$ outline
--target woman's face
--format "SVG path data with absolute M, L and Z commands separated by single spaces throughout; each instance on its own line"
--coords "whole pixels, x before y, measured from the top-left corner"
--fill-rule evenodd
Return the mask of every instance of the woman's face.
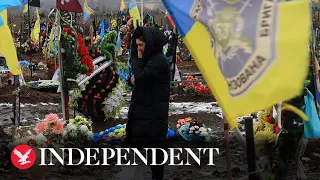
M 136 39 L 137 49 L 138 53 L 138 57 L 141 58 L 143 57 L 143 54 L 145 49 L 146 43 L 145 42 L 138 39 Z

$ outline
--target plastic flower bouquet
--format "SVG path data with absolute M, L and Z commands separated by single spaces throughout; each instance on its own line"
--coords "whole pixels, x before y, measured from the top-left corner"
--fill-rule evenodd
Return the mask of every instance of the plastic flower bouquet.
M 192 93 L 194 95 L 210 95 L 211 93 L 210 89 L 209 87 L 205 85 L 200 82 L 187 82 L 189 83 L 184 83 L 182 84 L 183 88 L 184 91 L 190 93 Z M 195 78 L 191 76 L 190 76 L 186 79 L 189 81 L 199 81 L 199 79 L 197 78 Z
M 255 146 L 256 154 L 259 159 L 260 164 L 259 165 L 260 167 L 264 169 L 263 176 L 267 179 L 274 179 L 276 175 L 276 172 L 284 168 L 284 163 L 279 156 L 279 154 L 276 145 L 275 147 L 275 142 L 279 133 L 279 129 L 277 125 L 277 124 L 274 123 L 274 120 L 272 116 L 272 109 L 267 109 L 269 110 L 264 110 L 259 112 L 258 115 L 258 120 L 259 122 L 254 126 L 255 140 Z
M 182 126 L 186 124 L 192 120 L 190 117 L 186 117 L 188 118 L 180 119 L 177 121 L 177 126 L 176 124 L 177 129 L 178 129 Z
M 121 62 L 117 62 L 117 73 L 118 73 L 120 78 L 124 84 L 125 88 L 126 93 L 131 91 L 131 88 L 128 83 L 130 78 L 130 72 L 128 64 Z
M 211 130 L 210 128 L 206 128 L 206 126 L 200 121 L 195 121 L 190 118 L 185 118 L 189 121 L 186 122 L 182 120 L 178 120 L 177 129 L 178 127 L 178 133 L 187 141 L 204 141 L 208 137 L 209 133 Z
M 75 119 L 70 119 L 66 129 L 63 133 L 63 137 L 66 143 L 70 143 L 80 145 L 78 144 L 83 144 L 91 140 L 93 136 L 92 128 L 88 121 L 84 118 L 81 116 L 76 116 Z
M 47 138 L 55 143 L 63 143 L 62 134 L 64 131 L 64 123 L 59 117 L 57 114 L 48 114 L 43 120 L 36 124 L 35 129 L 37 135 L 42 134 Z

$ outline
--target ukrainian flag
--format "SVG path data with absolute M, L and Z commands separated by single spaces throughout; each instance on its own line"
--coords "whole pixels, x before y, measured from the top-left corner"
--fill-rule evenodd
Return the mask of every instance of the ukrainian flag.
M 131 0 L 129 6 L 129 13 L 130 15 L 133 19 L 134 28 L 136 28 L 140 23 L 141 22 L 139 10 L 137 6 L 136 0 Z M 138 25 L 137 23 L 138 20 Z
M 37 19 L 34 26 L 32 31 L 31 34 L 31 40 L 36 43 L 38 44 L 40 40 L 39 41 L 40 27 L 40 19 L 39 10 L 40 9 L 36 8 L 36 15 Z
M 172 17 L 186 44 L 216 99 L 223 111 L 225 117 L 228 121 L 231 128 L 237 127 L 236 118 L 270 107 L 277 103 L 290 99 L 300 94 L 304 87 L 304 83 L 308 70 L 309 49 L 311 21 L 310 0 L 304 0 L 285 2 L 258 0 L 247 0 L 243 1 L 231 0 L 162 0 Z
M 0 1 L 0 32 L 1 36 L 0 41 L 0 54 L 1 54 L 5 57 L 6 61 L 7 64 L 10 71 L 13 75 L 17 75 L 21 74 L 21 71 L 19 65 L 16 51 L 12 35 L 7 23 L 7 7 L 21 6 L 22 5 L 20 0 L 7 0 L 5 1 Z
M 88 5 L 87 0 L 84 1 L 83 14 L 83 18 L 85 23 L 89 17 L 93 14 L 94 14 L 94 12 Z
M 29 12 L 28 11 L 28 0 L 22 0 L 22 3 L 24 7 L 23 13 Z

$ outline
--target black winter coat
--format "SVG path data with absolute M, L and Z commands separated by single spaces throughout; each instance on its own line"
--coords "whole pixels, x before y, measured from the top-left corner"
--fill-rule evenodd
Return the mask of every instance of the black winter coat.
M 133 72 L 135 79 L 135 83 L 132 94 L 131 103 L 128 114 L 128 120 L 126 128 L 126 138 L 124 146 L 134 148 L 149 148 L 153 147 L 158 148 L 165 148 L 165 144 L 168 127 L 168 117 L 170 93 L 170 69 L 168 61 L 162 52 L 163 46 L 167 43 L 163 32 L 153 27 L 137 27 L 142 29 L 143 35 L 146 40 L 146 45 L 142 60 L 138 58 L 137 53 L 136 37 L 132 36 L 132 44 L 131 57 Z

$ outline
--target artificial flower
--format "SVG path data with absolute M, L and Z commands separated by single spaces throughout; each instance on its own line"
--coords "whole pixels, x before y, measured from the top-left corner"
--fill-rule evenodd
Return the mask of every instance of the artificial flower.
M 46 115 L 45 119 L 49 124 L 53 124 L 57 122 L 59 120 L 59 116 L 56 114 L 49 114 L 47 115 Z
M 58 121 L 58 123 L 57 121 L 53 127 L 53 132 L 57 134 L 62 134 L 64 130 L 64 125 L 62 121 Z
M 44 121 L 39 122 L 35 127 L 35 131 L 38 133 L 36 134 L 40 134 L 46 132 L 48 129 L 48 123 Z

